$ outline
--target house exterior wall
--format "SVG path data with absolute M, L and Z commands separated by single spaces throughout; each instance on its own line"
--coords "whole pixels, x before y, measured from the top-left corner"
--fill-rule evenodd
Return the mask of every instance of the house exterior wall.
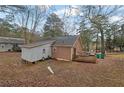
M 80 38 L 78 38 L 75 43 L 74 42 L 73 48 L 76 48 L 76 55 L 80 55 L 82 51 L 82 48 Z M 73 54 L 73 53 L 72 52 L 72 54 Z
M 0 44 L 0 52 L 4 52 L 10 50 L 12 50 L 13 45 L 11 44 Z
M 77 39 L 74 44 L 73 47 L 59 46 L 53 46 L 52 49 L 52 57 L 56 59 L 70 61 L 71 59 L 72 61 L 74 57 L 74 47 L 76 50 L 76 54 L 75 55 L 80 55 L 82 51 L 82 46 L 81 45 L 80 38 L 77 38 Z
M 68 61 L 71 60 L 71 47 L 65 47 L 57 46 L 53 46 L 52 49 L 52 58 L 56 58 L 55 59 Z
M 21 54 L 22 59 L 23 59 L 30 62 L 34 62 L 42 59 L 43 58 L 48 58 L 48 56 L 51 57 L 51 44 L 47 44 L 45 45 L 39 46 L 31 48 L 21 48 L 22 50 L 22 56 Z M 45 49 L 45 52 L 43 52 L 43 49 Z

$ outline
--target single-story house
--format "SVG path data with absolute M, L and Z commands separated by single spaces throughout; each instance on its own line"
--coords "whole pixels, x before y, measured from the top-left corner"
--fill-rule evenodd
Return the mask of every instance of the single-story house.
M 70 61 L 78 55 L 80 55 L 80 54 L 82 50 L 81 42 L 80 37 L 81 36 L 75 36 L 77 35 L 73 36 L 69 35 L 67 36 L 63 36 L 49 39 L 45 40 L 42 40 L 38 42 L 30 44 L 24 45 L 21 46 L 22 52 L 22 59 L 26 60 L 27 61 L 32 62 L 47 58 L 49 57 L 54 58 L 60 60 Z
M 19 45 L 25 44 L 24 43 L 24 39 L 19 38 L 5 37 L 0 37 L 0 52 L 11 51 L 13 51 L 14 48 L 18 49 L 17 48 L 19 49 Z
M 69 61 L 74 59 L 72 58 L 74 58 L 79 55 L 80 55 L 81 51 L 82 51 L 82 47 L 81 43 L 80 36 L 75 36 L 77 35 L 73 36 L 68 36 L 58 37 L 57 36 L 56 41 L 52 46 L 52 58 L 56 58 L 54 59 Z

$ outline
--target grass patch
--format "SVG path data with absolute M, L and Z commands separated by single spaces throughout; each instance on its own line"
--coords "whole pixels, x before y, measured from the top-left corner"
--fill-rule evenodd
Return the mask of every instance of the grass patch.
M 109 55 L 110 57 L 117 58 L 124 58 L 124 54 L 113 54 Z

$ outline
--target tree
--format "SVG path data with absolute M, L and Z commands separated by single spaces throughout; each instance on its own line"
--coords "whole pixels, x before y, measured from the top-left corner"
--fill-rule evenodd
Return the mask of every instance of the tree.
M 113 42 L 115 46 L 120 48 L 120 51 L 124 51 L 124 25 L 122 23 L 121 28 L 120 30 L 117 30 L 115 37 L 113 40 Z
M 5 6 L 0 6 L 0 12 L 4 14 L 2 15 L 6 15 L 5 16 L 4 20 L 10 24 L 17 24 L 19 25 L 18 29 L 15 30 L 17 30 L 22 34 L 21 37 L 23 37 L 25 39 L 25 43 L 30 43 L 34 41 L 35 40 L 35 36 L 40 36 L 37 33 L 37 31 L 40 31 L 41 27 L 42 23 L 43 25 L 43 19 L 44 21 L 47 16 L 46 13 L 49 13 L 45 11 L 50 7 L 48 6 L 43 6 L 45 5 L 39 6 L 25 5 L 21 6 L 23 5 L 3 5 Z
M 12 31 L 13 27 L 12 25 L 5 21 L 4 21 L 0 23 L 0 36 L 9 36 L 7 35 L 11 32 L 9 31 Z
M 92 41 L 90 40 L 92 40 L 91 37 L 91 33 L 90 29 L 89 29 L 82 31 L 80 34 L 82 41 L 82 42 L 84 46 L 84 50 L 89 51 L 90 49 L 90 45 Z
M 25 43 L 30 43 L 34 41 L 35 41 L 34 38 L 36 34 L 37 30 L 39 30 L 38 27 L 42 25 L 40 24 L 44 24 L 42 23 L 44 19 L 45 21 L 46 14 L 47 6 L 33 6 L 29 5 L 31 6 L 27 5 L 29 6 L 24 6 L 24 8 L 19 10 L 18 11 L 16 15 L 16 17 L 18 21 L 18 22 L 20 25 L 22 29 L 24 35 L 25 41 Z M 30 32 L 30 33 L 32 34 L 28 35 L 26 34 Z M 24 29 L 27 28 L 29 29 Z
M 17 37 L 21 38 L 21 33 L 19 29 L 19 26 L 16 24 L 11 24 L 5 20 L 1 20 L 0 23 L 0 30 L 1 28 L 0 32 L 0 36 L 4 36 L 13 37 Z
M 114 46 L 112 40 L 112 34 L 111 29 L 108 29 L 108 31 L 106 31 L 106 40 L 105 44 L 106 46 L 105 47 L 107 51 L 112 52 L 114 48 Z
M 0 8 L 0 13 L 4 13 L 6 15 L 5 19 L 7 20 L 5 21 L 11 22 L 15 20 L 14 18 L 16 17 L 14 16 L 16 13 L 17 12 L 19 11 L 17 10 L 24 9 L 24 6 L 20 5 L 1 5 Z
M 90 50 L 90 46 L 92 39 L 91 33 L 91 29 L 86 27 L 85 23 L 83 22 L 85 21 L 81 21 L 80 24 L 79 31 L 81 38 L 84 48 L 84 50 L 89 51 Z
M 21 6 L 21 5 L 20 6 L 16 6 L 16 5 L 15 6 L 13 5 L 11 6 L 11 5 L 0 6 L 0 12 L 5 13 L 6 14 L 6 18 L 5 19 L 7 22 L 11 22 L 12 23 L 12 21 L 14 21 L 14 19 L 16 19 L 16 16 L 19 16 L 20 17 L 20 15 L 17 14 L 20 13 L 23 15 L 24 11 L 28 10 L 26 9 L 26 6 Z M 25 35 L 25 42 L 26 42 L 26 33 L 24 34 Z M 25 20 L 22 20 L 23 21 L 23 24 L 25 22 Z M 25 31 L 25 29 L 22 29 L 22 31 Z M 27 22 L 24 24 L 27 25 Z M 22 25 L 22 28 L 24 25 Z M 26 14 L 25 15 L 27 16 Z M 28 18 L 27 18 L 28 19 Z M 27 20 L 26 20 L 27 21 Z M 27 28 L 27 27 L 26 27 Z
M 46 23 L 44 25 L 44 35 L 42 36 L 47 37 L 51 37 L 62 36 L 64 34 L 63 29 L 63 22 L 61 20 L 56 14 L 52 13 L 47 19 Z
M 118 33 L 120 28 L 120 24 L 119 26 L 115 21 L 115 23 L 111 23 L 105 33 L 106 41 L 105 39 L 105 43 L 106 47 L 105 45 L 106 50 L 110 52 L 114 51 L 114 48 L 119 46 L 117 45 L 116 41 L 117 43 L 117 35 L 120 33 Z
M 16 18 L 19 24 L 21 29 L 20 29 L 23 33 L 23 37 L 25 41 L 25 43 L 28 43 L 28 39 L 27 32 L 29 32 L 28 23 L 29 25 L 29 20 L 31 12 L 31 6 L 24 6 L 23 8 L 18 10 L 15 15 Z
M 104 55 L 105 51 L 105 33 L 108 28 L 109 24 L 109 18 L 117 12 L 117 10 L 121 7 L 119 6 L 81 6 L 80 10 L 81 10 L 82 13 L 83 11 L 83 16 L 82 17 L 90 21 L 89 23 L 92 25 L 93 25 L 93 27 L 97 29 L 101 35 L 101 51 Z
M 31 34 L 29 40 L 30 43 L 34 41 L 32 40 L 35 38 L 33 38 L 36 31 L 39 26 L 41 26 L 42 22 L 46 17 L 46 7 L 44 6 L 34 6 L 31 13 L 31 29 L 30 27 L 31 31 Z

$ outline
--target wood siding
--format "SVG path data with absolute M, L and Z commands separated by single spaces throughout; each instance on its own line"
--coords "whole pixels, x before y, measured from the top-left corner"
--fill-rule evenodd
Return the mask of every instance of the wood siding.
M 77 39 L 74 44 L 73 47 L 59 46 L 53 46 L 52 49 L 52 57 L 56 59 L 63 60 L 68 60 L 66 61 L 74 60 L 72 59 L 81 54 L 82 50 L 81 42 L 80 41 L 80 37 L 78 38 Z
M 59 60 L 63 60 L 67 61 L 71 60 L 71 48 L 69 47 L 64 47 L 58 46 L 56 47 L 52 47 L 52 57 Z
M 80 55 L 82 51 L 81 40 L 80 42 L 80 37 L 79 37 L 74 44 L 73 47 L 74 48 L 76 49 L 76 55 Z

